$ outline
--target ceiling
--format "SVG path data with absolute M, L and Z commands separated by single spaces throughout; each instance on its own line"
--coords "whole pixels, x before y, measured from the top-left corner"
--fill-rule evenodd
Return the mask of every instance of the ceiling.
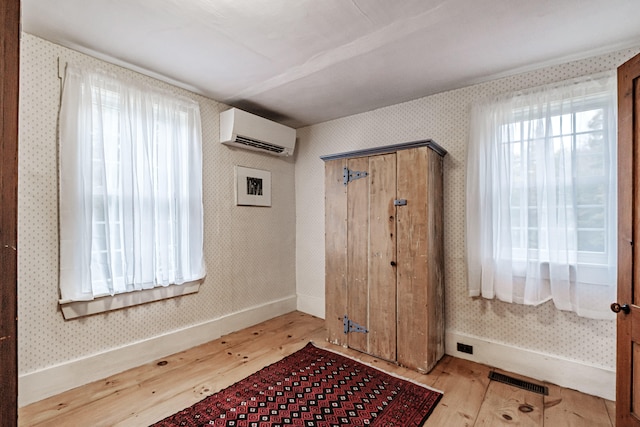
M 22 0 L 23 31 L 71 48 L 125 66 L 223 102 L 294 127 L 318 123 L 552 64 L 640 45 L 640 1 L 636 0 L 54 0 Z

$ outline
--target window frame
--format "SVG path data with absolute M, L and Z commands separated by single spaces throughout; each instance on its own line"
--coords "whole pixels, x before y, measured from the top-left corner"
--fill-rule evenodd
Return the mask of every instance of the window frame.
M 86 299 L 82 298 L 76 299 L 60 299 L 58 303 L 65 319 L 71 319 L 128 307 L 132 306 L 196 293 L 206 278 L 205 265 L 201 263 L 203 276 L 194 280 L 185 275 L 185 280 L 182 284 L 179 280 L 166 285 L 155 282 L 148 287 L 144 284 L 142 289 L 137 285 L 138 289 L 119 290 L 112 294 L 108 292 L 93 292 L 93 297 Z M 198 146 L 199 154 L 195 158 L 198 162 L 202 162 L 202 132 L 200 122 L 200 115 L 198 103 L 167 91 L 131 81 L 125 78 L 104 73 L 96 69 L 86 69 L 82 67 L 74 67 L 75 71 L 81 73 L 85 71 L 98 74 L 113 81 L 118 81 L 118 85 L 128 86 L 143 91 L 144 96 L 150 96 L 152 107 L 155 111 L 159 105 L 155 96 L 171 97 L 176 103 L 176 109 L 172 114 L 181 114 L 179 121 L 187 126 L 177 132 L 188 138 L 183 145 L 185 152 L 194 153 L 193 149 Z M 123 104 L 117 100 L 108 104 L 102 103 L 93 99 L 92 108 L 115 108 L 118 112 Z M 110 91 L 109 87 L 98 87 L 90 86 L 85 82 L 82 91 L 89 87 L 90 91 L 97 90 Z M 65 74 L 61 78 L 66 82 L 69 64 L 63 63 L 66 65 L 59 70 Z M 203 218 L 201 217 L 200 239 L 202 243 L 204 238 L 204 229 Z M 122 96 L 118 88 L 111 90 L 116 98 Z M 103 165 L 106 160 L 92 157 L 91 162 L 101 161 Z M 93 258 L 93 240 L 88 240 L 91 247 L 91 258 Z M 199 187 L 202 190 L 202 172 L 200 171 Z M 175 222 L 175 216 L 169 215 L 168 222 Z M 202 261 L 204 263 L 204 244 L 201 249 Z M 168 200 L 173 200 L 180 195 L 169 196 Z M 154 123 L 155 128 L 162 127 L 162 124 Z M 63 146 L 61 141 L 60 148 L 62 158 Z M 61 164 L 60 180 L 63 181 Z M 202 202 L 203 191 L 198 197 Z M 97 197 L 92 191 L 90 198 Z M 184 155 L 190 159 L 195 159 L 190 155 Z M 64 207 L 61 196 L 60 201 L 61 207 Z M 189 159 L 189 169 L 193 166 Z M 169 247 L 175 243 L 168 242 Z M 62 235 L 59 240 L 62 246 Z M 181 187 L 188 184 L 182 182 Z M 203 209 L 198 212 L 203 215 Z M 91 222 L 92 230 L 95 224 Z M 200 274 L 191 276 L 197 278 Z M 198 175 L 191 175 L 191 179 Z M 168 172 L 160 172 L 165 175 Z M 62 269 L 62 262 L 59 267 Z M 122 142 L 118 140 L 118 145 Z M 94 186 L 96 181 L 92 181 Z M 124 249 L 120 247 L 120 252 Z
M 65 320 L 69 320 L 87 316 L 139 305 L 183 296 L 199 292 L 200 287 L 205 278 L 199 280 L 189 282 L 179 285 L 170 285 L 166 287 L 156 287 L 149 289 L 137 290 L 110 295 L 101 296 L 87 301 L 78 301 L 60 302 L 60 307 Z
M 610 122 L 608 115 L 607 95 L 597 94 L 591 96 L 570 111 L 563 114 L 562 101 L 557 102 L 550 115 L 552 117 L 560 117 L 571 114 L 571 133 L 566 134 L 562 132 L 552 137 L 570 137 L 572 146 L 576 147 L 578 135 L 592 134 L 600 132 L 607 134 L 606 123 Z M 607 236 L 607 228 L 615 225 L 615 218 L 610 218 L 606 203 L 596 206 L 604 209 L 604 225 L 601 229 L 604 234 L 604 252 L 587 251 L 578 249 L 578 264 L 581 268 L 578 274 L 578 281 L 587 283 L 598 284 L 605 282 L 607 276 L 604 272 L 611 254 L 615 252 L 615 242 L 610 242 Z M 499 125 L 496 132 L 501 146 L 510 144 L 533 143 L 525 139 L 524 122 L 532 122 L 542 117 L 525 119 L 526 111 L 529 107 L 525 106 L 513 110 L 513 116 L 520 119 Z M 592 111 L 601 109 L 603 113 L 603 128 L 589 132 L 577 130 L 577 124 L 576 115 L 582 112 Z M 512 253 L 514 262 L 520 262 L 545 251 L 540 249 L 521 247 L 516 248 L 514 243 L 514 248 Z M 520 136 L 516 139 L 509 141 L 503 141 L 503 127 L 514 126 L 515 122 L 519 124 Z M 575 182 L 581 184 L 587 181 L 594 181 L 608 185 L 608 179 L 605 173 L 601 178 L 591 175 L 582 177 Z M 521 235 L 524 230 L 522 226 L 511 226 L 512 234 L 517 229 Z M 576 226 L 576 232 L 588 230 L 588 228 Z M 607 168 L 612 168 L 611 159 L 606 158 Z M 526 232 L 539 229 L 539 227 L 527 227 Z M 526 204 L 528 210 L 535 209 L 535 205 Z M 522 207 L 511 205 L 510 212 Z M 521 275 L 513 271 L 517 276 Z M 534 187 L 529 185 L 529 189 Z M 567 101 L 571 103 L 571 99 Z

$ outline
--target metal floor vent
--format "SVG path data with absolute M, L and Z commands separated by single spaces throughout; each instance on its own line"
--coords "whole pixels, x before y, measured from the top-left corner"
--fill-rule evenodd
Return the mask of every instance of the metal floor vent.
M 533 392 L 539 394 L 544 395 L 548 395 L 548 388 L 544 386 L 525 381 L 492 371 L 489 374 L 489 379 L 510 385 Z

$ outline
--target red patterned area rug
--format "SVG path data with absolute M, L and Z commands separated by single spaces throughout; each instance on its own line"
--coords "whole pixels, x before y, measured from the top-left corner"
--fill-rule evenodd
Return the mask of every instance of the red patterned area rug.
M 166 418 L 152 426 L 213 426 L 256 427 L 299 426 L 309 427 L 358 426 L 393 426 L 404 427 L 421 426 L 442 397 L 441 393 L 409 381 L 398 378 L 344 356 L 319 348 L 310 343 L 306 347 L 278 362 L 264 368 L 256 373 L 184 410 Z

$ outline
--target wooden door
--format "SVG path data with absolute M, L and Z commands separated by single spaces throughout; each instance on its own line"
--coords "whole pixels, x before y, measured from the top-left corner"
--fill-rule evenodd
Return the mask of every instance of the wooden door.
M 325 316 L 328 341 L 338 345 L 347 345 L 347 337 L 344 333 L 343 318 L 347 311 L 347 188 L 343 183 L 344 169 L 347 163 L 346 159 L 337 159 L 325 162 L 325 297 Z
M 383 155 L 349 159 L 346 166 L 352 171 L 367 172 L 367 176 L 351 181 L 347 186 L 347 314 L 352 321 L 367 329 L 367 333 L 353 332 L 348 334 L 348 346 L 355 349 L 389 360 L 396 360 L 396 329 L 395 216 L 396 172 L 395 153 Z
M 618 216 L 618 302 L 611 307 L 618 311 L 617 326 L 617 362 L 616 423 L 618 427 L 640 426 L 640 251 L 637 247 L 640 242 L 640 154 L 637 149 L 640 145 L 640 54 L 618 68 L 618 183 L 619 187 Z
M 0 306 L 0 426 L 17 426 L 17 237 L 18 125 L 18 92 L 20 29 L 20 0 L 5 0 L 0 7 L 0 141 Z
M 389 360 L 396 361 L 396 233 L 395 226 L 396 164 L 395 153 L 382 155 L 333 160 L 325 162 L 325 250 L 326 322 L 329 341 Z M 369 331 L 344 333 L 344 318 L 346 314 L 352 322 Z M 353 172 L 367 172 L 366 176 L 351 181 L 344 185 L 344 167 Z
M 369 274 L 368 283 L 368 305 L 369 309 L 368 328 L 368 353 L 392 361 L 396 361 L 396 322 L 397 316 L 396 261 L 396 209 L 394 202 L 396 195 L 396 153 L 369 157 L 369 209 L 368 216 L 369 230 L 368 241 L 361 242 L 368 246 L 367 262 Z
M 397 281 L 398 306 L 397 329 L 397 361 L 402 365 L 424 372 L 430 371 L 444 354 L 444 343 L 442 338 L 444 331 L 444 295 L 443 288 L 444 274 L 443 270 L 444 260 L 442 218 L 443 182 L 442 158 L 438 153 L 427 147 L 397 151 L 397 167 L 398 171 L 397 188 L 397 198 L 407 200 L 407 204 L 397 208 L 397 256 L 398 260 Z
M 369 212 L 370 180 L 368 176 L 350 182 L 346 185 L 347 199 L 347 307 L 346 313 L 351 321 L 369 330 L 369 272 L 368 268 L 369 240 Z M 347 343 L 350 348 L 369 353 L 369 338 L 368 333 L 352 332 L 347 335 Z M 369 170 L 369 158 L 361 158 L 349 159 L 346 164 L 350 171 L 364 172 Z

